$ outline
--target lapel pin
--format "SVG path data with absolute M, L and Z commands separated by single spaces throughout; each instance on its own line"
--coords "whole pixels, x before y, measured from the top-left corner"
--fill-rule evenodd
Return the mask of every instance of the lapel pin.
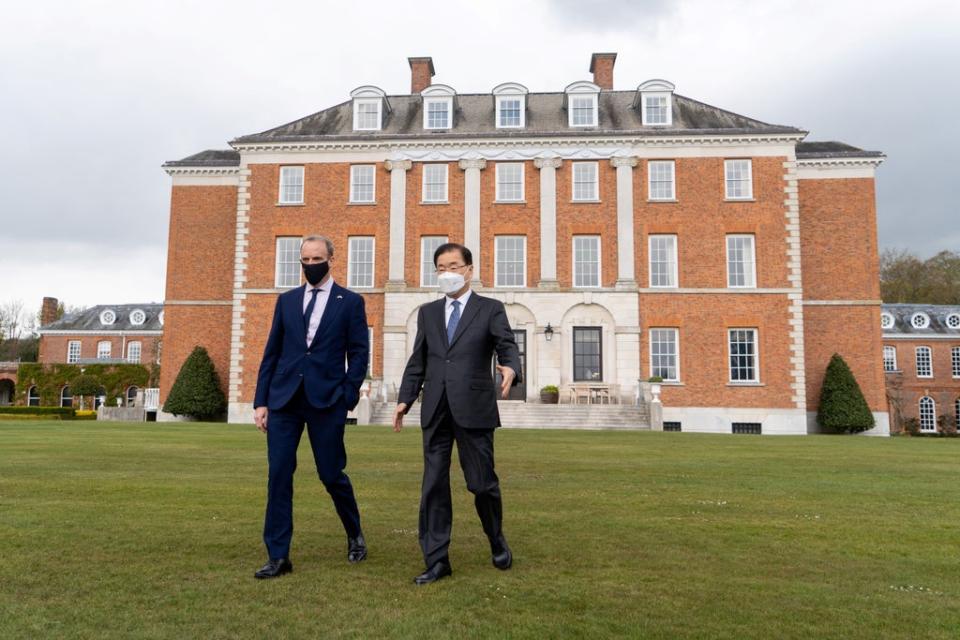
M 338 295 L 337 294 L 336 299 L 342 299 L 343 297 L 342 295 Z

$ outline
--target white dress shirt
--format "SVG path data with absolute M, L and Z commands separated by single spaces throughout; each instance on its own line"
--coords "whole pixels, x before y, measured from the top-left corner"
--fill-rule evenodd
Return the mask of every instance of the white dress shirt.
M 458 298 L 453 298 L 449 296 L 445 296 L 445 327 L 449 326 L 449 321 L 453 311 L 453 302 L 456 301 L 460 302 L 460 314 L 462 318 L 465 307 L 468 300 L 472 293 L 472 289 L 467 289 L 467 291 Z
M 312 297 L 312 292 L 315 288 L 320 291 L 316 295 L 316 302 L 312 311 L 307 327 L 306 341 L 308 348 L 312 342 L 320 323 L 334 281 L 332 276 L 316 287 L 309 284 L 305 287 L 302 308 L 302 313 L 305 313 Z

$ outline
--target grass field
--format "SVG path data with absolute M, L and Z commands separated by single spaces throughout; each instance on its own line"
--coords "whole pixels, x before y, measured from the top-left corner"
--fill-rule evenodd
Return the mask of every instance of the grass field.
M 346 564 L 344 535 L 302 442 L 295 500 L 294 574 L 275 581 L 254 581 L 252 574 L 265 558 L 260 538 L 265 490 L 264 438 L 252 428 L 219 424 L 155 424 L 3 422 L 0 433 L 0 638 L 332 638 L 560 638 L 958 638 L 960 625 L 960 441 L 904 438 L 711 436 L 687 434 L 502 430 L 497 433 L 498 468 L 504 495 L 506 533 L 516 556 L 513 570 L 501 573 L 490 566 L 489 550 L 454 462 L 453 578 L 419 589 L 410 580 L 423 569 L 416 536 L 420 473 L 420 433 L 413 427 L 397 435 L 382 427 L 351 427 L 348 431 L 349 472 L 358 495 L 371 557 L 359 565 Z

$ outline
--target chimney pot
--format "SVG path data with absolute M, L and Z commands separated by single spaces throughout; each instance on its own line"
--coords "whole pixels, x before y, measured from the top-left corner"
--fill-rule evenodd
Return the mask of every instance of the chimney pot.
M 44 297 L 42 302 L 40 318 L 41 327 L 47 325 L 57 320 L 58 304 L 58 299 L 51 297 Z

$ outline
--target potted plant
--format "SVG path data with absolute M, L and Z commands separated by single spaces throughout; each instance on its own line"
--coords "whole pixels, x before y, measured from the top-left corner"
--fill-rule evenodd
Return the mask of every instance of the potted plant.
M 559 400 L 559 388 L 555 385 L 546 385 L 540 389 L 540 399 L 542 404 L 558 404 Z

